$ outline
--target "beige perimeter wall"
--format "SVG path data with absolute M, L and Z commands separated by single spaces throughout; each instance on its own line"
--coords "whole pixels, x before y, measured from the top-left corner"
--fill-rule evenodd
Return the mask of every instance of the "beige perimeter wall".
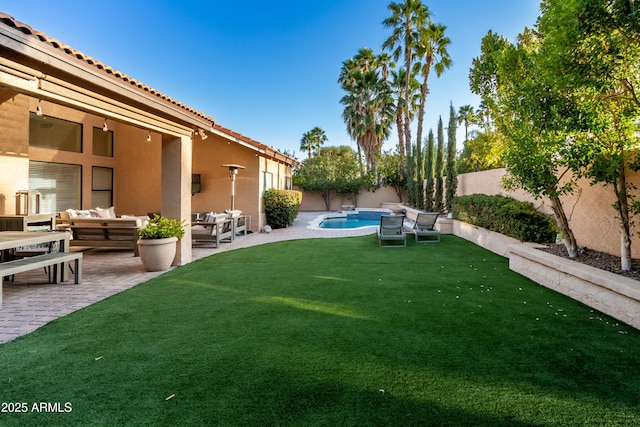
M 562 197 L 563 205 L 577 240 L 579 246 L 609 253 L 618 256 L 620 255 L 620 227 L 616 212 L 612 205 L 615 199 L 611 187 L 605 187 L 600 184 L 590 185 L 589 180 L 584 179 L 579 181 L 579 186 L 573 194 Z M 547 199 L 535 200 L 524 191 L 508 192 L 501 185 L 502 179 L 505 174 L 505 168 L 459 175 L 457 195 L 483 194 L 494 195 L 505 195 L 519 200 L 531 202 L 540 210 L 551 215 L 550 205 Z M 638 227 L 633 227 L 632 232 L 632 256 L 640 259 L 640 239 L 637 235 Z M 629 181 L 640 187 L 640 174 L 633 173 L 628 176 Z
M 616 212 L 612 205 L 615 198 L 611 188 L 600 184 L 590 185 L 589 180 L 584 179 L 579 181 L 579 186 L 573 194 L 562 197 L 562 201 L 579 246 L 620 256 L 620 227 Z M 502 168 L 486 171 L 459 175 L 457 195 L 483 194 L 492 195 L 502 195 L 533 203 L 537 209 L 548 214 L 552 214 L 548 200 L 544 199 L 536 200 L 527 193 L 521 190 L 511 192 L 504 189 L 501 184 L 506 171 Z M 374 192 L 364 191 L 359 196 L 357 206 L 361 208 L 379 208 L 383 202 L 399 202 L 398 196 L 393 188 L 381 188 Z M 302 211 L 326 211 L 325 203 L 318 192 L 303 192 Z M 632 256 L 640 259 L 640 237 L 636 234 L 640 230 L 637 226 L 632 229 Z M 342 205 L 354 204 L 352 200 L 335 195 L 332 200 L 330 210 L 340 210 Z M 640 173 L 630 173 L 627 180 L 640 188 Z M 407 201 L 406 194 L 402 200 Z M 640 223 L 640 217 L 635 220 Z
M 342 205 L 355 205 L 361 208 L 379 208 L 383 202 L 401 202 L 394 189 L 390 187 L 385 187 L 371 191 L 363 190 L 358 197 L 357 203 L 347 197 L 343 197 L 339 195 L 333 195 L 331 202 L 330 211 L 341 210 Z M 305 211 L 327 211 L 325 201 L 318 192 L 303 192 L 303 198 L 300 210 Z M 407 198 L 406 193 L 401 200 L 406 202 Z

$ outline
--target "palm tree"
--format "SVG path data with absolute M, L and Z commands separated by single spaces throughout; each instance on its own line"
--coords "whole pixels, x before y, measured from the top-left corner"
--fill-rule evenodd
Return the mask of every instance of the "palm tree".
M 323 143 L 325 143 L 328 139 L 325 134 L 324 130 L 318 127 L 315 127 L 309 131 L 304 133 L 301 141 L 300 150 L 308 150 L 308 158 L 311 158 L 314 151 L 317 153 Z
M 404 113 L 404 125 L 405 151 L 408 153 L 411 149 L 411 114 L 409 110 L 411 104 L 410 99 L 411 93 L 410 89 L 411 85 L 411 73 L 413 62 L 413 55 L 414 49 L 420 39 L 420 29 L 424 27 L 429 17 L 429 9 L 419 0 L 405 0 L 401 3 L 392 2 L 387 8 L 392 12 L 391 16 L 383 21 L 383 25 L 388 28 L 393 28 L 392 34 L 382 45 L 383 49 L 387 49 L 392 51 L 393 56 L 396 61 L 404 54 L 404 67 L 406 71 L 405 80 L 405 89 L 404 91 L 405 101 L 403 105 Z
M 398 134 L 398 153 L 403 156 L 405 155 L 404 122 L 404 110 L 405 96 L 404 94 L 406 78 L 406 74 L 404 68 L 400 68 L 396 71 L 391 71 L 389 82 L 394 97 L 396 129 Z M 419 96 L 418 94 L 419 84 L 416 79 L 411 76 L 410 89 L 411 92 L 409 97 L 411 103 L 409 110 L 411 119 L 413 119 L 413 112 L 417 110 Z
M 308 158 L 310 159 L 312 156 L 312 146 L 310 132 L 305 132 L 302 137 L 300 141 L 300 149 L 303 151 L 307 150 L 308 152 Z
M 344 61 L 338 81 L 346 93 L 340 101 L 345 106 L 343 117 L 349 134 L 357 143 L 359 158 L 363 151 L 368 170 L 375 169 L 376 159 L 380 154 L 383 141 L 389 136 L 391 125 L 390 117 L 393 110 L 393 101 L 390 89 L 386 79 L 390 65 L 390 58 L 387 54 L 375 55 L 371 49 L 361 48 L 353 58 Z
M 432 67 L 435 70 L 437 78 L 441 76 L 445 69 L 449 68 L 451 64 L 451 59 L 446 47 L 450 44 L 450 39 L 445 36 L 446 26 L 429 22 L 427 26 L 421 29 L 420 39 L 415 48 L 415 53 L 416 57 L 420 57 L 421 62 L 416 64 L 416 68 L 418 68 L 423 79 L 420 89 L 420 102 L 418 116 L 417 141 L 418 153 L 420 153 L 426 99 L 429 93 L 428 81 Z
M 376 160 L 381 151 L 383 141 L 388 138 L 393 120 L 393 100 L 391 96 L 391 91 L 385 79 L 380 77 L 376 70 L 363 72 L 357 71 L 352 73 L 351 83 L 345 87 L 346 93 L 340 101 L 344 105 L 343 118 L 347 127 L 347 131 L 364 153 L 367 169 L 372 171 L 376 166 Z
M 470 105 L 467 104 L 460 107 L 459 108 L 457 116 L 457 120 L 458 124 L 464 123 L 465 129 L 465 143 L 468 139 L 468 131 L 469 125 L 475 121 L 475 115 L 474 108 Z

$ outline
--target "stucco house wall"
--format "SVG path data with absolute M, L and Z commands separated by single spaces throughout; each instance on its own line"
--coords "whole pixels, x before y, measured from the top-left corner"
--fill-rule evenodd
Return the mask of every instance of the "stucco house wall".
M 192 196 L 192 211 L 197 212 L 223 212 L 231 207 L 231 179 L 228 168 L 221 165 L 225 164 L 236 164 L 246 167 L 238 171 L 235 182 L 235 208 L 256 219 L 260 211 L 256 200 L 259 190 L 259 158 L 249 149 L 236 144 L 229 143 L 217 135 L 210 135 L 205 141 L 197 136 L 194 146 L 193 173 L 201 175 L 201 193 L 197 193 Z M 252 220 L 252 228 L 257 225 Z
M 144 215 L 150 212 L 160 212 L 162 207 L 162 138 L 160 134 L 113 121 L 108 121 L 109 130 L 113 131 L 114 143 L 113 157 L 93 155 L 92 138 L 93 128 L 101 128 L 104 122 L 103 118 L 52 103 L 41 101 L 40 105 L 45 115 L 83 124 L 82 153 L 68 152 L 29 146 L 29 112 L 35 112 L 38 101 L 25 95 L 0 89 L 0 124 L 4 136 L 0 141 L 0 214 L 15 214 L 15 193 L 20 190 L 27 190 L 29 186 L 29 160 L 82 165 L 81 209 L 93 209 L 91 200 L 92 186 L 92 166 L 111 167 L 114 171 L 113 195 L 114 205 L 118 214 Z M 235 208 L 241 210 L 251 217 L 250 230 L 257 231 L 265 224 L 262 212 L 263 171 L 273 174 L 273 187 L 284 188 L 291 175 L 291 166 L 259 155 L 254 149 L 232 142 L 211 132 L 205 140 L 196 135 L 193 147 L 192 172 L 201 175 L 201 192 L 191 195 L 191 211 L 196 212 L 214 211 L 219 213 L 231 208 L 231 181 L 228 168 L 221 165 L 231 163 L 247 167 L 238 173 L 235 184 Z M 146 140 L 150 134 L 151 141 Z

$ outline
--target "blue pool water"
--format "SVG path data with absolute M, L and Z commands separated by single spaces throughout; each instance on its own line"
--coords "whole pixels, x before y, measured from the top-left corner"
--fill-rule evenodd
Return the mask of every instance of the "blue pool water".
M 370 211 L 364 211 L 356 213 L 325 218 L 319 225 L 320 228 L 332 229 L 351 228 L 356 228 L 370 226 L 378 226 L 380 223 L 380 215 L 388 215 L 388 212 Z

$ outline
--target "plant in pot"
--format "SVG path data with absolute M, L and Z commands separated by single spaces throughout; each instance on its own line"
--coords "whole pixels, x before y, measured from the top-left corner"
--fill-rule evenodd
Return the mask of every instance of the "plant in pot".
M 177 240 L 184 236 L 184 222 L 156 215 L 145 224 L 147 225 L 138 231 L 138 235 L 139 239 L 137 243 L 141 260 L 147 271 L 163 271 L 168 269 L 171 265 L 175 257 Z

